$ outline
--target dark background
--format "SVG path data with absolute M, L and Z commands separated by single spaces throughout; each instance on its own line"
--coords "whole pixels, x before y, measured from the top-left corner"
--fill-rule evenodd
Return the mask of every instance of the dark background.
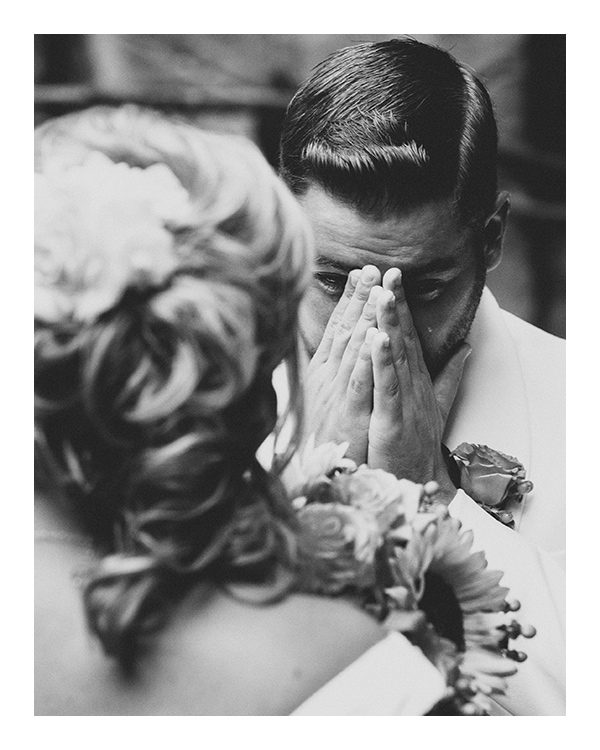
M 308 75 L 312 67 L 333 50 L 359 41 L 388 39 L 408 32 L 383 35 L 281 35 L 275 34 L 253 35 L 35 35 L 35 122 L 95 103 L 137 102 L 186 115 L 204 128 L 246 135 L 257 142 L 272 165 L 276 164 L 279 133 L 285 108 L 300 81 Z M 411 35 L 420 40 L 441 46 L 475 70 L 488 86 L 496 109 L 500 135 L 500 186 L 511 191 L 512 209 L 502 265 L 488 276 L 488 283 L 502 307 L 558 336 L 565 337 L 565 35 L 501 35 Z

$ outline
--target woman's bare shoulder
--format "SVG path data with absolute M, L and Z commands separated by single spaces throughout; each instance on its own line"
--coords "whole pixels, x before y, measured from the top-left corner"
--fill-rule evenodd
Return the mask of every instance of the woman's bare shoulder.
M 213 597 L 206 607 L 195 616 L 184 617 L 175 627 L 167 662 L 155 665 L 163 675 L 171 674 L 171 686 L 174 680 L 186 688 L 186 697 L 172 695 L 181 704 L 185 700 L 191 713 L 276 715 L 287 714 L 381 639 L 385 633 L 372 619 L 349 602 L 331 598 L 294 594 L 275 604 L 254 605 L 220 594 Z
M 71 575 L 82 561 L 79 557 L 41 544 L 36 561 L 36 714 L 137 715 L 286 715 L 381 639 L 384 633 L 374 621 L 354 605 L 340 599 L 294 594 L 274 604 L 252 604 L 213 588 L 192 593 L 158 635 L 151 648 L 140 658 L 136 674 L 129 678 L 121 677 L 115 663 L 103 655 L 98 643 L 86 632 L 81 596 Z

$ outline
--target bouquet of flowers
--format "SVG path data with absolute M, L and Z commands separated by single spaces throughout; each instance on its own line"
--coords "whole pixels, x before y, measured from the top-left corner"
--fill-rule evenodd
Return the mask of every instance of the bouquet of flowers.
M 506 679 L 517 671 L 515 662 L 523 661 L 527 655 L 511 648 L 510 640 L 536 634 L 532 626 L 522 626 L 508 614 L 519 609 L 519 601 L 507 599 L 508 589 L 500 585 L 503 572 L 488 570 L 484 552 L 471 552 L 473 535 L 432 500 L 436 483 L 422 486 L 377 469 L 359 466 L 344 456 L 349 444 L 329 443 L 315 447 L 311 438 L 282 472 L 282 479 L 293 500 L 299 525 L 300 585 L 306 592 L 350 596 L 389 629 L 399 631 L 420 648 L 445 677 L 449 697 L 461 715 L 487 715 L 492 707 L 488 697 L 506 692 Z

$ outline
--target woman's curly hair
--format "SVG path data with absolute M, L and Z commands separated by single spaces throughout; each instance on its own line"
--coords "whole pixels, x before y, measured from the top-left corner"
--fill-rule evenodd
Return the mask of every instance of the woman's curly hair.
M 311 240 L 302 211 L 254 146 L 246 140 L 201 132 L 192 125 L 128 105 L 120 108 L 95 108 L 47 122 L 36 131 L 36 172 L 76 165 L 93 150 L 132 166 L 167 165 L 190 194 L 198 222 L 174 234 L 175 242 L 194 258 L 193 267 L 180 266 L 162 287 L 149 291 L 127 290 L 116 305 L 89 323 L 35 323 L 36 466 L 62 486 L 71 511 L 105 555 L 83 589 L 88 623 L 109 653 L 124 663 L 131 661 L 144 636 L 159 627 L 170 607 L 198 580 L 266 582 L 293 561 L 292 511 L 276 479 L 256 461 L 256 449 L 276 426 L 276 400 L 271 381 L 272 371 L 284 358 L 289 365 L 292 416 L 299 425 L 296 312 L 310 274 Z

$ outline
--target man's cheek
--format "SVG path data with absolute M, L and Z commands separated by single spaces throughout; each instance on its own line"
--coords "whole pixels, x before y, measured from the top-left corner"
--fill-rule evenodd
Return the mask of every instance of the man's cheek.
M 431 311 L 416 309 L 412 312 L 414 325 L 422 348 L 423 356 L 428 369 L 435 369 L 439 364 L 438 360 L 441 351 L 443 350 L 448 331 L 448 317 L 444 314 L 435 314 Z
M 321 340 L 330 316 L 334 309 L 335 305 L 330 305 L 325 301 L 321 299 L 319 294 L 313 289 L 309 289 L 300 305 L 299 318 L 300 331 L 305 344 L 311 356 L 313 355 Z

